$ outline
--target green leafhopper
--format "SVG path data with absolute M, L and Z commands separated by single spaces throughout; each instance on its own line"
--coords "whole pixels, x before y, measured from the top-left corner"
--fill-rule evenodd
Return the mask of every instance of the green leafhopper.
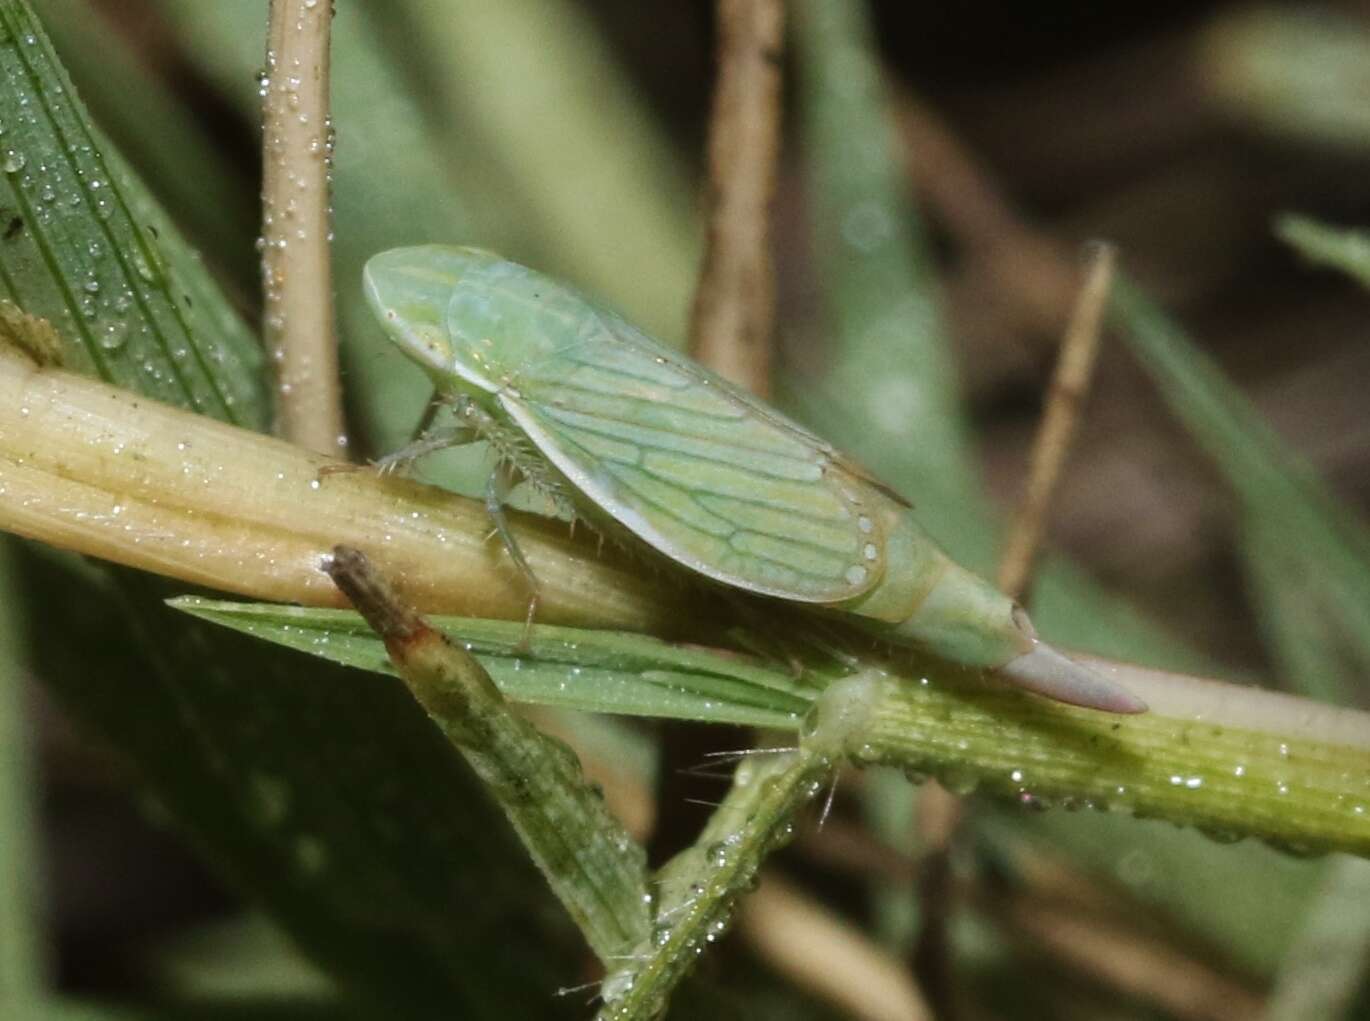
M 888 641 L 919 646 L 960 664 L 997 670 L 1011 682 L 1061 701 L 1116 712 L 1144 711 L 1139 699 L 1040 641 L 1021 607 L 948 557 L 918 524 L 908 502 L 827 443 L 765 404 L 555 280 L 479 249 L 424 245 L 384 252 L 370 259 L 363 274 L 367 298 L 389 336 L 430 374 L 440 395 L 457 403 L 460 427 L 449 436 L 418 445 L 430 450 L 441 442 L 490 441 L 502 462 L 487 492 L 487 505 L 516 563 L 530 573 L 503 521 L 500 504 L 512 479 L 525 476 L 601 527 L 625 531 L 651 550 L 716 583 L 747 592 L 843 612 Z

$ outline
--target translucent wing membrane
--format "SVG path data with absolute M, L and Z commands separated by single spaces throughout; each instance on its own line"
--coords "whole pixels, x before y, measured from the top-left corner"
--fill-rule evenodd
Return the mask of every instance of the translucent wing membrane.
M 801 602 L 836 602 L 862 594 L 878 581 L 884 567 L 884 543 L 868 483 L 825 444 L 782 416 L 646 337 L 620 318 L 579 301 L 577 322 L 565 322 L 568 307 L 552 302 L 542 306 L 567 342 L 519 366 L 498 395 L 503 406 L 539 448 L 594 503 L 658 551 L 707 576 L 736 587 Z

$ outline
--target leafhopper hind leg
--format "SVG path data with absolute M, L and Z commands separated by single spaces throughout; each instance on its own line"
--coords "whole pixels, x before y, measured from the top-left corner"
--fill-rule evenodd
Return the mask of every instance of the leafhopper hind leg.
M 520 647 L 525 650 L 529 647 L 532 626 L 540 600 L 539 584 L 510 527 L 505 510 L 505 502 L 509 493 L 520 480 L 520 471 L 510 461 L 501 461 L 491 473 L 487 481 L 485 496 L 485 508 L 503 545 L 526 582 L 529 592 L 524 634 L 520 642 Z

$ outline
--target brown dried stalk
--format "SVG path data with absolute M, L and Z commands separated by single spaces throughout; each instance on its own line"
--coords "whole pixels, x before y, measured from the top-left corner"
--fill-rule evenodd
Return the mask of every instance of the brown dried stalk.
M 709 134 L 710 211 L 707 250 L 692 313 L 690 345 L 692 356 L 729 379 L 763 396 L 769 392 L 774 293 L 774 274 L 768 246 L 770 211 L 774 191 L 779 137 L 783 5 L 781 0 L 719 0 L 720 69 Z

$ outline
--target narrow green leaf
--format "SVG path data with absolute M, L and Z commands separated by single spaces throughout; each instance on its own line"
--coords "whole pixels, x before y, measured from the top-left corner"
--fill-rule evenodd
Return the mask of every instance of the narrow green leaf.
M 268 419 L 259 347 L 183 240 L 86 114 L 39 23 L 24 0 L 0 1 L 0 122 L 6 130 L 0 141 L 0 209 L 6 217 L 0 252 L 0 292 L 29 313 L 48 319 L 70 344 L 68 361 L 114 383 L 236 423 L 260 428 Z
M 1275 219 L 1275 233 L 1312 265 L 1329 267 L 1339 270 L 1370 289 L 1370 233 L 1359 229 L 1333 227 L 1304 216 L 1286 212 Z
M 45 993 L 46 981 L 39 892 L 42 887 L 39 875 L 36 824 L 36 777 L 31 762 L 26 704 L 26 659 L 22 650 L 20 615 L 24 609 L 11 556 L 12 541 L 0 540 L 0 906 L 0 1014 L 18 1016 Z
M 1308 464 L 1288 449 L 1245 398 L 1159 308 L 1132 285 L 1121 281 L 1114 294 L 1113 312 L 1132 351 L 1155 378 L 1167 403 L 1207 452 L 1241 502 L 1244 513 L 1257 522 L 1255 535 L 1278 536 L 1286 555 L 1282 562 L 1301 564 L 1301 574 L 1317 582 L 1303 590 L 1318 599 L 1320 610 L 1340 627 L 1347 647 L 1361 665 L 1360 676 L 1370 665 L 1370 539 L 1362 522 L 1330 493 Z M 1302 690 L 1327 689 L 1328 671 L 1288 680 Z M 1280 584 L 1280 580 L 1258 564 L 1252 574 L 1256 580 Z M 1351 701 L 1365 696 L 1363 690 L 1340 690 L 1338 701 Z M 1268 543 L 1256 543 L 1250 555 L 1260 557 Z M 1298 573 L 1290 581 L 1299 585 Z
M 216 268 L 230 274 L 235 297 L 255 291 L 260 276 L 253 246 L 260 218 L 256 179 L 243 174 L 240 157 L 230 147 L 231 132 L 188 109 L 166 81 L 155 73 L 148 58 L 157 44 L 142 36 L 146 51 L 136 51 L 130 32 L 122 31 L 115 20 L 128 14 L 94 0 L 42 4 L 42 22 L 95 121 Z M 158 51 L 153 59 L 167 60 L 167 54 Z
M 794 35 L 799 61 L 804 141 L 812 171 L 814 253 L 824 282 L 830 350 L 822 384 L 817 384 L 810 417 L 837 437 L 854 434 L 857 421 L 864 439 L 859 454 L 888 481 L 913 489 L 909 494 L 923 506 L 930 485 L 946 503 L 979 506 L 979 486 L 973 470 L 974 457 L 942 318 L 935 265 L 924 239 L 907 180 L 896 157 L 894 127 L 865 3 L 842 0 L 801 0 L 794 5 Z
M 927 675 L 916 659 L 885 665 L 883 697 L 856 759 L 896 766 L 917 777 L 935 775 L 949 787 L 1048 806 L 1057 802 L 1131 812 L 1240 836 L 1255 835 L 1290 847 L 1370 853 L 1370 725 L 1365 714 L 1192 679 L 1177 689 L 1167 676 L 1135 671 L 1117 677 L 1151 704 L 1150 713 L 1125 718 L 1068 707 L 990 686 L 963 671 L 954 682 L 945 663 Z M 781 671 L 738 670 L 731 658 L 624 635 L 539 627 L 515 674 L 546 669 L 551 673 L 527 689 L 500 672 L 497 651 L 509 656 L 523 630 L 517 623 L 461 621 L 451 628 L 451 637 L 470 646 L 513 697 L 580 682 L 589 667 L 634 668 L 646 675 L 669 663 L 674 681 L 689 687 L 722 679 L 767 699 L 772 685 L 796 684 Z M 377 645 L 370 657 L 346 631 L 335 632 L 322 611 L 177 601 L 177 607 L 302 650 L 385 673 Z M 631 699 L 646 714 L 654 713 L 653 693 L 637 691 Z M 845 669 L 830 663 L 812 663 L 818 676 L 841 677 Z M 725 705 L 714 718 L 737 719 L 743 714 Z M 792 715 L 783 728 L 793 731 L 803 720 Z M 544 653 L 553 659 L 549 666 L 534 665 Z M 245 622 L 265 617 L 261 630 Z M 296 626 L 321 613 L 318 623 Z
M 729 654 L 676 645 L 635 634 L 537 625 L 523 649 L 524 624 L 505 621 L 435 616 L 429 622 L 474 654 L 507 698 L 575 710 L 793 729 L 817 692 L 787 674 Z M 225 601 L 186 597 L 172 600 L 171 606 L 206 620 L 344 665 L 396 676 L 382 643 L 356 612 Z

